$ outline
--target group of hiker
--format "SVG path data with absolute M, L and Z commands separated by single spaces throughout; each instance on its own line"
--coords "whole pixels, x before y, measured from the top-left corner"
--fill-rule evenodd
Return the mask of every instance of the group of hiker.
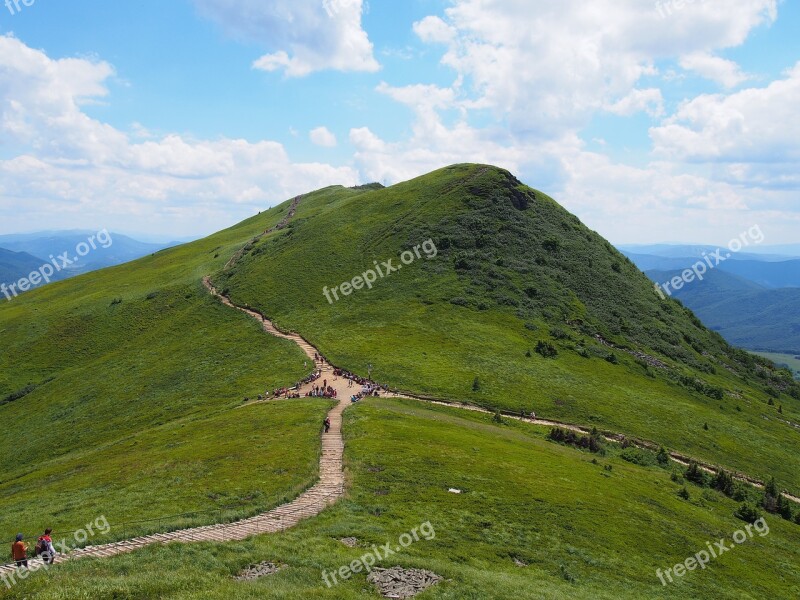
M 380 386 L 377 384 L 371 383 L 367 383 L 362 386 L 362 391 L 358 393 L 351 396 L 351 403 L 355 403 L 366 397 L 374 396 L 375 397 L 379 397 L 379 392 L 382 390 L 386 390 L 386 386 Z
M 50 565 L 53 563 L 57 554 L 51 537 L 52 529 L 48 528 L 43 535 L 38 538 L 34 551 L 35 557 L 41 557 L 44 563 Z M 23 534 L 18 534 L 12 546 L 12 558 L 17 567 L 28 567 L 28 547 L 24 540 Z
M 308 393 L 307 391 L 306 397 L 313 397 L 336 398 L 338 393 L 335 389 L 327 384 L 327 380 L 324 380 L 323 386 L 314 386 Z
M 346 370 L 336 368 L 338 369 L 334 369 L 334 375 L 337 377 L 342 377 L 349 380 L 348 387 L 353 387 L 353 384 L 358 384 L 363 385 L 371 382 L 365 378 L 360 377 Z

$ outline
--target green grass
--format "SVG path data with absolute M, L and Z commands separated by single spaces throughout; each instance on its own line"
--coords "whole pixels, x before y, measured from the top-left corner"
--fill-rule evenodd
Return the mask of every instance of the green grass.
M 110 598 L 284 598 L 378 598 L 361 574 L 328 590 L 321 578 L 322 569 L 331 572 L 363 555 L 371 545 L 396 544 L 401 535 L 429 520 L 437 535 L 432 541 L 419 540 L 383 564 L 431 569 L 449 580 L 418 598 L 477 599 L 554 598 L 718 598 L 723 599 L 792 598 L 800 592 L 800 575 L 794 567 L 800 559 L 800 528 L 768 516 L 769 535 L 754 538 L 710 563 L 707 569 L 689 572 L 676 583 L 664 588 L 654 574 L 705 548 L 707 542 L 730 537 L 745 524 L 731 516 L 737 504 L 713 492 L 690 486 L 691 500 L 681 500 L 667 470 L 635 466 L 613 455 L 599 458 L 544 440 L 545 430 L 514 422 L 496 427 L 487 416 L 406 401 L 369 400 L 345 412 L 347 470 L 351 485 L 348 497 L 319 516 L 281 535 L 258 537 L 239 544 L 155 547 L 109 560 L 75 562 L 33 579 L 0 596 L 4 598 L 42 597 L 47 599 Z M 248 584 L 230 579 L 250 563 L 276 561 L 289 567 L 276 575 Z M 367 548 L 346 549 L 337 539 L 356 536 Z M 462 495 L 447 493 L 450 486 L 463 490 Z M 514 558 L 529 565 L 516 567 Z
M 319 424 L 330 402 L 303 400 L 242 407 L 242 400 L 307 375 L 306 357 L 293 343 L 266 335 L 254 320 L 213 300 L 200 284 L 203 275 L 214 274 L 216 285 L 311 340 L 336 364 L 365 374 L 371 362 L 376 379 L 407 390 L 585 424 L 651 439 L 673 449 L 800 490 L 800 473 L 796 468 L 797 432 L 779 418 L 800 423 L 800 389 L 789 374 L 728 345 L 676 301 L 661 302 L 642 273 L 545 195 L 520 185 L 503 170 L 462 164 L 392 188 L 328 188 L 305 196 L 290 227 L 251 244 L 251 240 L 286 215 L 287 203 L 209 238 L 123 265 L 44 287 L 0 306 L 0 417 L 5 426 L 0 435 L 0 540 L 52 526 L 66 533 L 104 514 L 112 526 L 109 539 L 253 514 L 291 498 L 314 481 L 318 469 Z M 753 598 L 798 596 L 798 526 L 769 516 L 771 532 L 664 589 L 654 570 L 668 567 L 743 526 L 732 516 L 737 504 L 712 491 L 691 487 L 687 503 L 665 469 L 632 465 L 615 450 L 600 458 L 546 441 L 544 430 L 513 422 L 497 427 L 488 416 L 410 402 L 376 400 L 348 409 L 345 422 L 348 498 L 289 532 L 235 544 L 152 548 L 110 560 L 74 562 L 0 594 L 11 598 L 347 598 L 376 597 L 361 575 L 328 591 L 319 571 L 337 569 L 365 551 L 345 548 L 336 539 L 351 535 L 371 544 L 389 541 L 427 520 L 436 527 L 436 540 L 417 543 L 390 562 L 432 569 L 450 580 L 422 598 Z M 322 286 L 333 287 L 429 238 L 440 249 L 437 258 L 420 260 L 332 305 L 323 298 Z M 262 559 L 283 562 L 290 567 L 265 581 L 237 584 L 229 576 Z M 596 337 L 667 363 L 668 370 L 656 369 L 621 349 L 611 350 Z M 231 272 L 220 272 L 230 256 L 244 246 L 248 253 Z M 552 343 L 559 355 L 548 360 L 533 351 L 539 342 Z M 191 518 L 170 516 L 191 511 L 203 512 Z
M 798 433 L 779 419 L 777 403 L 783 404 L 785 419 L 800 421 L 800 389 L 787 373 L 728 345 L 719 335 L 709 331 L 679 302 L 659 300 L 649 280 L 605 241 L 545 195 L 516 184 L 506 172 L 477 165 L 459 165 L 383 190 L 328 188 L 304 197 L 291 228 L 264 238 L 235 268 L 214 280 L 238 302 L 256 306 L 284 327 L 300 332 L 336 364 L 366 375 L 370 362 L 376 379 L 404 390 L 511 410 L 518 410 L 643 437 L 701 459 L 762 478 L 775 475 L 783 486 L 800 491 L 800 471 L 794 467 Z M 440 250 L 435 259 L 422 259 L 331 305 L 322 293 L 388 259 L 431 238 Z M 596 335 L 669 364 L 669 372 L 652 367 L 620 350 L 613 351 L 620 364 L 606 362 L 610 350 L 597 341 Z M 560 353 L 555 359 L 544 359 L 533 351 L 539 341 L 551 341 Z M 695 381 L 723 395 L 720 400 L 692 387 Z M 521 211 L 520 194 L 527 198 L 528 207 Z M 769 406 L 770 393 L 780 400 Z M 471 389 L 477 376 L 481 390 Z
M 249 238 L 279 221 L 287 207 L 279 207 L 205 240 L 161 252 L 132 263 L 47 286 L 0 305 L 0 333 L 4 342 L 0 362 L 0 400 L 12 399 L 0 405 L 0 449 L 0 540 L 11 539 L 16 532 L 34 533 L 48 526 L 64 531 L 75 529 L 102 514 L 115 523 L 235 505 L 243 515 L 272 505 L 312 484 L 316 476 L 319 426 L 329 403 L 304 401 L 285 405 L 234 410 L 244 399 L 295 381 L 307 374 L 306 357 L 293 343 L 266 335 L 254 320 L 215 301 L 200 283 L 203 275 L 219 270 L 230 255 Z

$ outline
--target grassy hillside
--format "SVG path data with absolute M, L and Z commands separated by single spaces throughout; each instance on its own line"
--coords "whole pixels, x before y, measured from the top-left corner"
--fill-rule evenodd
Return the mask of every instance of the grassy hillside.
M 53 284 L 0 305 L 0 422 L 0 540 L 9 540 L 19 531 L 32 534 L 48 525 L 62 531 L 74 529 L 103 513 L 117 527 L 125 520 L 146 519 L 226 506 L 236 506 L 242 514 L 276 504 L 313 482 L 317 468 L 319 424 L 329 403 L 312 401 L 237 410 L 243 399 L 306 376 L 305 357 L 294 344 L 265 335 L 253 320 L 217 303 L 201 285 L 202 276 L 220 268 L 241 243 L 279 221 L 287 208 L 279 207 L 202 241 L 167 250 L 132 263 Z
M 731 343 L 748 349 L 791 353 L 800 353 L 800 288 L 766 289 L 740 277 L 717 270 L 709 273 L 703 282 L 696 281 L 675 292 L 674 296 L 695 312 L 708 327 L 720 333 Z M 680 275 L 678 271 L 648 271 L 646 275 L 660 284 Z
M 378 598 L 362 572 L 329 589 L 321 578 L 367 553 L 372 545 L 396 547 L 401 535 L 429 521 L 435 532 L 434 540 L 421 539 L 379 565 L 431 569 L 448 580 L 417 597 L 421 599 L 636 599 L 647 598 L 740 600 L 797 597 L 800 592 L 800 527 L 767 516 L 768 534 L 754 536 L 701 569 L 690 571 L 665 588 L 655 574 L 706 548 L 707 542 L 730 539 L 745 524 L 732 516 L 737 504 L 710 490 L 688 485 L 690 500 L 678 498 L 684 483 L 672 481 L 668 469 L 637 466 L 622 459 L 615 450 L 600 458 L 546 441 L 543 429 L 515 423 L 493 424 L 489 417 L 409 402 L 369 400 L 346 411 L 347 459 L 351 490 L 348 497 L 316 518 L 280 535 L 263 536 L 238 544 L 157 547 L 109 560 L 76 562 L 38 576 L 8 592 L 0 588 L 1 598 L 32 597 L 54 600 L 89 597 L 101 600 L 118 598 L 211 599 L 337 599 Z M 249 565 L 266 560 L 286 565 L 280 573 L 252 582 L 238 582 L 231 578 Z M 355 536 L 362 546 L 348 549 L 338 539 Z M 461 494 L 447 493 L 450 487 L 461 489 Z
M 800 490 L 800 472 L 794 468 L 798 433 L 777 417 L 778 404 L 783 404 L 784 418 L 800 422 L 800 392 L 790 375 L 729 346 L 718 334 L 707 331 L 692 313 L 675 301 L 661 301 L 644 275 L 608 243 L 542 193 L 525 187 L 504 170 L 478 165 L 457 165 L 387 189 L 330 188 L 305 196 L 290 227 L 253 244 L 237 267 L 215 277 L 218 287 L 229 290 L 235 301 L 258 307 L 284 327 L 301 332 L 336 363 L 366 375 L 370 363 L 376 379 L 406 390 L 588 424 L 654 440 L 672 448 L 764 478 L 772 474 L 791 489 Z M 330 303 L 323 293 L 390 259 L 400 265 L 400 254 L 431 239 L 439 251 L 434 259 L 423 255 L 373 284 Z

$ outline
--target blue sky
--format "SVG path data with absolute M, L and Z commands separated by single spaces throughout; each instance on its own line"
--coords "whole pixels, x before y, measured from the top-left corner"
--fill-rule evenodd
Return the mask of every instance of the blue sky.
M 794 108 L 800 100 L 800 7 L 775 0 L 701 0 L 657 3 L 649 0 L 544 1 L 534 0 L 193 0 L 118 2 L 37 0 L 18 9 L 0 7 L 0 233 L 66 228 L 102 229 L 177 237 L 210 233 L 297 194 L 331 184 L 353 185 L 375 180 L 392 184 L 456 162 L 486 162 L 509 168 L 525 182 L 548 193 L 614 243 L 670 241 L 724 243 L 759 223 L 769 244 L 797 242 L 800 231 L 799 202 L 800 127 Z

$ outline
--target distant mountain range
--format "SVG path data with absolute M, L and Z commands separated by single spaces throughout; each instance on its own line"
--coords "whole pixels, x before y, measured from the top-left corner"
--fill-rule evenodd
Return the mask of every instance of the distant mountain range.
M 100 269 L 125 263 L 179 244 L 175 242 L 164 244 L 144 243 L 119 233 L 109 233 L 107 237 L 92 231 L 73 230 L 69 231 L 48 231 L 26 234 L 0 235 L 0 283 L 12 284 L 26 277 L 44 265 L 51 262 L 53 257 L 58 257 L 66 253 L 71 262 L 53 277 L 54 280 L 61 279 Z M 95 236 L 94 247 L 90 245 L 78 251 L 80 244 L 85 244 L 91 236 Z M 56 258 L 57 264 L 62 263 Z M 85 256 L 78 255 L 85 252 Z
M 694 281 L 673 292 L 674 296 L 695 312 L 708 327 L 717 331 L 733 344 L 752 350 L 796 354 L 800 352 L 800 244 L 758 249 L 761 253 L 752 252 L 732 254 L 716 267 L 705 274 L 703 281 Z M 707 255 L 712 255 L 718 250 L 717 246 L 660 244 L 648 246 L 622 246 L 621 251 L 655 282 L 661 284 L 680 276 L 682 271 Z M 729 251 L 725 248 L 720 255 L 727 258 Z
M 12 283 L 36 270 L 43 264 L 42 260 L 25 252 L 16 252 L 0 248 L 0 283 Z M 3 296 L 0 296 L 1 301 Z

